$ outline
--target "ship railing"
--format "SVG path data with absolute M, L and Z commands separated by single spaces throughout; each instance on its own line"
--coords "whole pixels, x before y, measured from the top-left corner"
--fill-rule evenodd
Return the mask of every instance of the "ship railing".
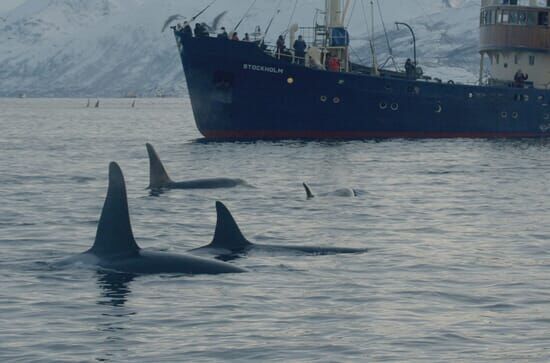
M 305 57 L 300 57 L 296 56 L 294 50 L 286 48 L 286 52 L 279 52 L 276 46 L 264 44 L 262 47 L 265 53 L 277 59 L 285 61 L 292 64 L 305 64 Z

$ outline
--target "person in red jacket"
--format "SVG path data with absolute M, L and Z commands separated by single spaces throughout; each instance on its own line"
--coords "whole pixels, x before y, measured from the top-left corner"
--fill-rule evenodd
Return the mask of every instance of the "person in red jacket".
M 340 72 L 341 66 L 341 64 L 339 58 L 334 56 L 330 55 L 328 59 L 327 66 L 328 70 L 334 72 Z

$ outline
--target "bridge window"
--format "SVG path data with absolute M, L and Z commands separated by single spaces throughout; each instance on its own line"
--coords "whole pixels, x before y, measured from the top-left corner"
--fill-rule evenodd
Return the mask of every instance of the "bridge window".
M 532 66 L 536 65 L 535 64 L 535 57 L 534 55 L 530 55 L 529 58 L 529 64 Z
M 544 26 L 548 26 L 549 24 L 549 13 L 547 12 L 539 12 L 538 17 L 538 25 Z
M 510 15 L 508 11 L 507 10 L 503 10 L 502 13 L 501 22 L 505 24 L 508 23 L 509 23 Z

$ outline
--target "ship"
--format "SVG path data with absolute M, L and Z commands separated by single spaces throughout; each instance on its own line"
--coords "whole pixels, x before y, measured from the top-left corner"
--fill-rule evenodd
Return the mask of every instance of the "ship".
M 291 45 L 300 34 L 308 38 L 308 48 L 302 58 L 292 50 L 271 47 L 261 36 L 245 42 L 207 35 L 197 36 L 184 32 L 179 26 L 173 28 L 185 75 L 194 118 L 199 132 L 208 140 L 429 138 L 537 138 L 550 136 L 550 35 L 549 20 L 550 0 L 542 4 L 537 0 L 482 0 L 480 10 L 480 65 L 479 82 L 470 85 L 444 81 L 422 74 L 415 60 L 410 62 L 408 72 L 381 70 L 374 61 L 370 66 L 358 65 L 350 60 L 350 38 L 345 22 L 351 0 L 325 0 L 325 9 L 321 16 L 317 15 L 311 27 L 294 26 L 286 32 Z M 488 71 L 491 77 L 483 77 Z

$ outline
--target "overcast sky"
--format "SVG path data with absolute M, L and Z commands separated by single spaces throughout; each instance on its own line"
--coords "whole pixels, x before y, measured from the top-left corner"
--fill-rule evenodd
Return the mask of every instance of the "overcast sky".
M 0 0 L 0 12 L 6 11 L 11 9 L 24 2 L 26 0 Z

